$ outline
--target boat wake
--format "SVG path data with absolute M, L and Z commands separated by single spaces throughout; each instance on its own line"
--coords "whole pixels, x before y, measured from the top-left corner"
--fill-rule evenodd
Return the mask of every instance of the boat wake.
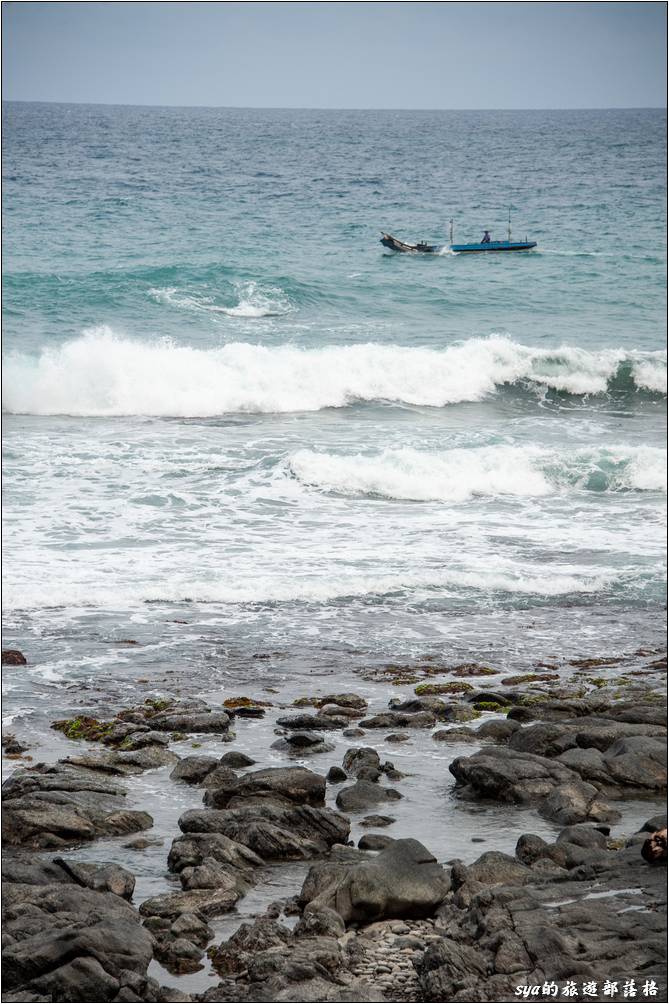
M 272 347 L 236 341 L 214 349 L 190 348 L 166 339 L 148 342 L 122 337 L 105 326 L 86 331 L 81 337 L 35 356 L 16 353 L 7 356 L 3 370 L 3 408 L 8 413 L 45 415 L 205 417 L 234 412 L 261 413 L 312 411 L 378 401 L 439 408 L 458 403 L 481 401 L 507 388 L 535 393 L 540 400 L 548 392 L 579 397 L 636 394 L 667 394 L 666 353 L 609 349 L 592 352 L 566 345 L 553 350 L 522 345 L 502 335 L 473 339 L 439 350 L 372 343 L 304 349 L 288 344 Z

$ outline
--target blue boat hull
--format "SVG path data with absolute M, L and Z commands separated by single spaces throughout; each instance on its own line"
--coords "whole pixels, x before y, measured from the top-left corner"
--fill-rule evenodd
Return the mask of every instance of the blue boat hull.
M 521 241 L 490 241 L 492 242 L 455 245 L 451 245 L 451 251 L 458 253 L 504 252 L 515 251 L 524 251 L 533 249 L 537 246 L 537 242 Z

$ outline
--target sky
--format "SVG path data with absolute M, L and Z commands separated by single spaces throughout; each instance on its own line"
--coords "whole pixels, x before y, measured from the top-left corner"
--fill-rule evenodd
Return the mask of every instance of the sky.
M 261 107 L 444 109 L 662 107 L 666 104 L 666 3 L 403 3 L 160 3 L 2 3 L 4 100 L 123 104 Z

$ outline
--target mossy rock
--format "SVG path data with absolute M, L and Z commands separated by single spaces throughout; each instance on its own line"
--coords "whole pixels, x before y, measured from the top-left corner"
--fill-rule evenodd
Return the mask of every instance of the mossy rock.
M 614 666 L 623 661 L 622 657 L 611 658 L 610 656 L 606 658 L 592 658 L 571 660 L 568 665 L 581 669 L 587 669 L 602 666 Z
M 529 673 L 512 676 L 502 679 L 501 683 L 505 686 L 512 686 L 521 685 L 526 683 L 545 682 L 551 682 L 561 679 L 558 673 Z
M 475 677 L 496 675 L 498 671 L 492 668 L 473 663 L 465 663 L 449 668 L 447 671 L 453 675 Z
M 144 703 L 148 707 L 145 711 L 145 715 L 149 716 L 166 710 L 172 706 L 175 702 L 173 698 L 157 699 L 147 698 Z
M 456 694 L 465 693 L 474 691 L 474 687 L 470 684 L 465 682 L 450 682 L 448 683 L 424 683 L 420 684 L 414 688 L 414 693 L 418 696 L 433 695 Z
M 318 698 L 302 696 L 297 698 L 292 702 L 292 706 L 297 707 L 316 707 Z
M 481 702 L 477 702 L 473 704 L 474 709 L 481 712 L 496 712 L 504 710 L 507 711 L 505 707 L 496 702 L 489 702 L 483 701 Z
M 587 678 L 585 681 L 597 689 L 601 689 L 609 685 L 610 681 L 605 678 Z
M 474 705 L 461 704 L 453 706 L 449 709 L 449 721 L 461 723 L 475 720 L 481 717 L 481 711 L 477 710 Z
M 267 707 L 271 706 L 271 702 L 255 700 L 245 696 L 238 696 L 229 698 L 223 701 L 223 706 L 232 709 L 246 707 L 257 707 L 262 706 Z
M 80 716 L 69 720 L 60 720 L 52 723 L 52 728 L 63 733 L 68 739 L 76 740 L 99 741 L 110 733 L 114 726 L 114 722 L 104 722 L 88 716 Z

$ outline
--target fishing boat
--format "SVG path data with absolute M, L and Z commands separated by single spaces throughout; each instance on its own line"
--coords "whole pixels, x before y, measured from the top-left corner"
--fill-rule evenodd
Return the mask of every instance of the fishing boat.
M 385 247 L 395 252 L 416 253 L 423 253 L 434 254 L 441 250 L 440 246 L 428 244 L 424 242 L 419 242 L 414 245 L 403 242 L 389 234 L 382 232 L 382 237 L 380 243 Z
M 529 251 L 537 246 L 537 241 L 529 241 L 526 236 L 525 241 L 512 240 L 511 223 L 511 215 L 509 210 L 507 241 L 494 241 L 490 239 L 487 231 L 488 239 L 479 242 L 466 244 L 453 244 L 453 219 L 450 220 L 450 250 L 456 253 L 485 253 L 496 252 Z

